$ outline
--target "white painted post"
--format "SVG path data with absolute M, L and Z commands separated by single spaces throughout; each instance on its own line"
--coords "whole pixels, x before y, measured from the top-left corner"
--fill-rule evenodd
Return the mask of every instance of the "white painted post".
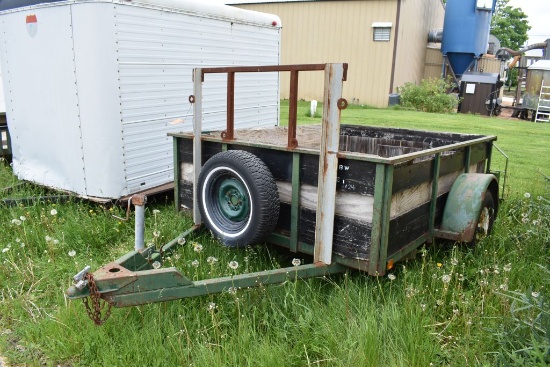
M 193 169 L 194 173 L 193 178 L 193 216 L 194 224 L 199 226 L 202 222 L 198 204 L 200 197 L 198 190 L 198 180 L 202 165 L 202 148 L 201 144 L 202 124 L 202 80 L 203 74 L 201 68 L 195 68 L 193 77 L 194 85 L 194 102 L 193 125 Z
M 338 169 L 338 160 L 337 155 L 339 147 L 340 125 L 340 111 L 338 105 L 342 96 L 344 64 L 327 64 L 325 70 L 325 81 L 323 107 L 322 132 L 318 176 L 318 192 L 315 233 L 314 262 L 320 262 L 329 265 L 332 261 L 332 253 L 334 220 L 335 210 L 336 188 Z
M 310 103 L 310 117 L 314 117 L 316 112 L 317 106 L 317 102 L 316 100 L 312 100 Z

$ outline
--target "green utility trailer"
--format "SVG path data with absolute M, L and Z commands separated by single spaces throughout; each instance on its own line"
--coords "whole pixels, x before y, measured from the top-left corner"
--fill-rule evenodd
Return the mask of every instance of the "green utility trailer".
M 88 267 L 74 277 L 75 285 L 68 290 L 69 299 L 85 298 L 88 311 L 97 324 L 104 321 L 99 298 L 117 307 L 171 300 L 224 291 L 232 287 L 248 287 L 285 281 L 288 276 L 304 278 L 342 272 L 351 267 L 375 276 L 383 275 L 398 261 L 410 255 L 420 246 L 440 238 L 471 243 L 489 234 L 498 211 L 501 173 L 491 170 L 492 155 L 497 137 L 340 124 L 340 112 L 348 106 L 342 95 L 342 86 L 347 74 L 347 64 L 303 65 L 212 68 L 194 70 L 195 91 L 190 100 L 194 105 L 194 133 L 174 133 L 175 198 L 177 210 L 192 209 L 195 226 L 161 248 L 139 248 L 91 274 Z M 227 247 L 241 247 L 260 242 L 268 242 L 285 247 L 291 252 L 313 255 L 313 263 L 293 267 L 198 281 L 190 281 L 176 269 L 159 267 L 163 256 L 176 248 L 183 238 L 203 225 Z M 290 72 L 289 127 L 234 130 L 234 87 L 235 73 Z M 305 71 L 325 71 L 325 85 L 322 125 L 296 126 L 298 74 Z M 207 75 L 227 73 L 227 126 L 224 131 L 202 132 L 202 86 Z

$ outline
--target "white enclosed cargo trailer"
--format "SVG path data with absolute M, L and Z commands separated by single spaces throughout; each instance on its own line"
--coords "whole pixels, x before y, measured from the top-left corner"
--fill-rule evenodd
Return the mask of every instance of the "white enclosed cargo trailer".
M 0 2 L 0 25 L 3 37 L 0 47 L 8 121 L 12 142 L 14 172 L 19 178 L 58 189 L 69 191 L 88 198 L 115 199 L 173 182 L 173 144 L 167 132 L 192 131 L 192 107 L 189 97 L 193 91 L 192 72 L 194 67 L 242 65 L 279 65 L 281 21 L 277 16 L 218 5 L 186 0 L 153 0 L 127 1 L 105 0 L 43 1 L 39 5 L 36 0 L 8 1 Z M 265 75 L 253 74 L 236 77 L 235 112 L 235 127 L 273 126 L 279 123 L 279 79 L 276 72 Z M 203 93 L 204 110 L 211 112 L 203 115 L 203 129 L 220 130 L 226 124 L 226 75 L 208 75 L 209 82 Z

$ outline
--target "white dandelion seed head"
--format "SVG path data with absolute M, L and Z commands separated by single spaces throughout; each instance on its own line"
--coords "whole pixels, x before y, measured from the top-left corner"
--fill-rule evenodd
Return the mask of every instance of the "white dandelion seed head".
M 11 223 L 17 226 L 20 226 L 22 224 L 21 220 L 17 219 L 12 219 Z
M 179 238 L 177 242 L 178 242 L 179 245 L 184 245 L 186 243 L 186 239 L 182 237 L 183 238 Z
M 54 216 L 58 214 L 57 210 L 56 209 L 52 209 L 50 212 L 51 215 Z
M 198 253 L 202 252 L 203 248 L 203 246 L 202 245 L 198 243 L 194 243 L 193 246 L 193 250 L 197 253 Z
M 230 295 L 235 295 L 237 292 L 237 288 L 233 286 L 228 289 L 228 293 L 232 294 Z
M 217 264 L 218 260 L 216 257 L 210 256 L 207 259 L 207 263 L 211 265 Z
M 198 260 L 193 260 L 191 263 L 192 266 L 196 268 L 198 267 L 200 263 L 199 262 Z
M 156 209 L 155 209 L 152 211 L 154 215 L 161 213 L 160 212 L 160 210 Z
M 436 305 L 439 306 L 443 305 L 445 303 L 441 300 L 439 299 L 437 300 L 436 301 Z
M 391 274 L 387 274 L 389 275 L 387 276 L 390 281 L 394 281 L 396 278 L 396 276 L 394 274 L 390 273 Z
M 530 220 L 526 217 L 525 217 L 523 218 L 522 219 L 522 223 L 527 224 L 529 221 Z
M 174 253 L 173 257 L 175 260 L 179 260 L 181 256 L 180 254 L 176 253 Z
M 500 290 L 507 291 L 508 289 L 508 285 L 506 284 L 501 284 L 499 287 Z
M 15 242 L 17 243 L 21 242 L 20 238 L 16 238 Z
M 52 238 L 50 236 L 46 235 L 45 238 L 46 243 L 50 243 L 52 240 Z
M 76 251 L 74 250 L 70 250 L 68 253 L 68 254 L 70 257 L 74 257 L 76 255 Z
M 457 266 L 458 264 L 458 259 L 454 258 L 452 258 L 451 261 L 451 265 L 453 266 Z
M 453 313 L 454 315 L 458 315 L 459 311 L 458 309 L 453 309 Z
M 20 218 L 19 218 L 22 222 L 26 220 L 26 217 L 24 216 L 20 216 Z
M 442 283 L 448 284 L 451 280 L 451 275 L 448 274 L 444 274 L 441 278 L 441 280 L 444 282 Z
M 527 191 L 524 195 L 525 198 L 530 198 L 531 196 L 532 195 L 528 192 Z
M 208 312 L 212 312 L 216 310 L 217 306 L 214 302 L 210 302 L 208 305 L 207 310 Z
M 292 261 L 292 265 L 295 266 L 299 266 L 301 264 L 301 260 L 297 258 L 294 258 Z
M 21 248 L 24 248 L 25 247 L 25 243 L 21 242 L 20 245 Z
M 424 311 L 426 310 L 427 306 L 426 304 L 420 304 L 421 310 Z
M 6 247 L 2 249 L 2 253 L 5 253 L 9 251 L 11 249 L 8 247 Z
M 512 264 L 511 263 L 507 263 L 509 264 L 504 265 L 503 269 L 505 273 L 506 272 L 510 272 L 512 268 Z
M 159 269 L 161 267 L 161 263 L 158 261 L 154 261 L 152 264 L 153 268 L 155 269 Z
M 228 267 L 233 270 L 234 270 L 238 269 L 239 265 L 237 261 L 234 260 L 228 263 Z
M 160 236 L 160 231 L 156 230 L 153 231 L 153 236 L 157 238 Z
M 531 294 L 533 298 L 538 298 L 540 294 L 539 292 L 533 291 Z

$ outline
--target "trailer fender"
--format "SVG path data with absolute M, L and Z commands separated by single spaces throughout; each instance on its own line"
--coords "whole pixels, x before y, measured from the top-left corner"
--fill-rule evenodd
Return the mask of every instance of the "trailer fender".
M 468 173 L 462 173 L 455 181 L 450 191 L 445 206 L 441 226 L 439 232 L 439 237 L 447 238 L 470 243 L 475 241 L 476 230 L 478 229 L 478 222 L 483 221 L 488 221 L 482 224 L 485 228 L 486 235 L 490 232 L 490 227 L 497 213 L 498 207 L 498 192 L 499 188 L 497 178 L 492 174 Z M 484 208 L 488 205 L 493 208 Z

